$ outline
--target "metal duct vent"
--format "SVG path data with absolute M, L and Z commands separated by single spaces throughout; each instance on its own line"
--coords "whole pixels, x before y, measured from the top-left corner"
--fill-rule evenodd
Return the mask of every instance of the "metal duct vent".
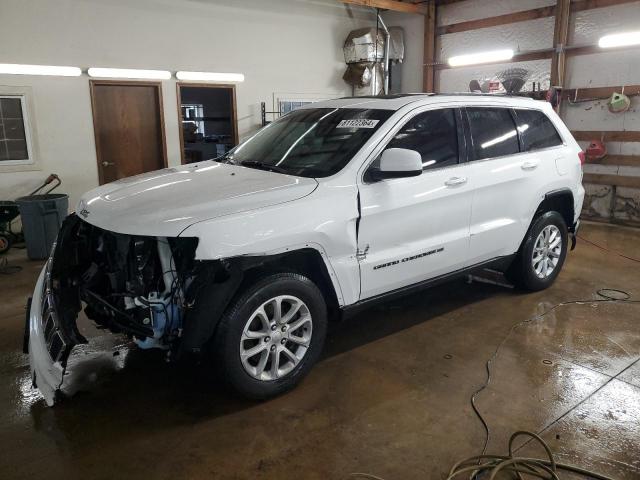
M 358 29 L 350 32 L 344 44 L 343 51 L 347 69 L 342 78 L 354 88 L 354 95 L 377 95 L 383 92 L 385 43 L 386 35 L 383 29 L 379 29 L 376 36 L 376 27 Z M 399 27 L 389 27 L 390 36 L 389 49 L 389 61 L 400 63 L 404 57 L 404 40 L 403 29 Z

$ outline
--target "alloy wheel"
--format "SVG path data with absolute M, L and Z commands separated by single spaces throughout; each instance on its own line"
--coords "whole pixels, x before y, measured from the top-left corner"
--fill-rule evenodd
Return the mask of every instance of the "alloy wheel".
M 290 373 L 302 360 L 309 348 L 311 342 L 313 323 L 309 309 L 303 301 L 295 296 L 283 295 L 269 299 L 254 311 L 246 323 L 240 341 L 240 357 L 244 369 L 251 377 L 264 381 L 270 381 L 279 379 Z
M 547 225 L 539 234 L 535 242 L 532 255 L 532 266 L 537 277 L 543 279 L 549 277 L 554 271 L 559 261 L 562 251 L 562 237 L 559 228 L 554 225 Z

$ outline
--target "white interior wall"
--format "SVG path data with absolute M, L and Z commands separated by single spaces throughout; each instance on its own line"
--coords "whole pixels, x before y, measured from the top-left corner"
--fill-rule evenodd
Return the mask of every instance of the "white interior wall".
M 299 94 L 308 98 L 350 95 L 350 88 L 341 78 L 345 68 L 342 50 L 343 42 L 350 30 L 375 24 L 375 17 L 369 9 L 346 6 L 333 0 L 141 0 L 0 0 L 0 63 L 12 63 L 79 66 L 85 70 L 89 66 L 178 70 L 196 70 L 243 73 L 247 80 L 237 86 L 237 109 L 241 139 L 258 128 L 260 123 L 260 102 L 264 100 L 271 109 L 275 91 L 280 98 Z M 39 171 L 22 171 L 0 166 L 0 198 L 12 198 L 27 193 L 51 172 L 59 174 L 64 182 L 64 191 L 70 194 L 72 207 L 83 192 L 98 185 L 98 181 L 88 77 L 71 78 L 0 75 L 0 92 L 3 86 L 25 86 L 31 88 L 39 155 Z M 177 166 L 180 162 L 176 80 L 162 81 L 168 164 Z

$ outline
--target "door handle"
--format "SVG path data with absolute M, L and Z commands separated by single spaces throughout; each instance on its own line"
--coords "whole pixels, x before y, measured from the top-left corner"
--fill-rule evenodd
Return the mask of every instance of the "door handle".
M 525 161 L 521 166 L 522 169 L 525 170 L 533 170 L 537 168 L 538 164 L 537 162 Z
M 445 181 L 445 185 L 448 186 L 456 186 L 465 184 L 467 182 L 467 178 L 465 177 L 452 177 Z
M 112 162 L 103 161 L 102 164 L 103 167 L 112 166 L 116 165 L 114 164 L 116 163 Z

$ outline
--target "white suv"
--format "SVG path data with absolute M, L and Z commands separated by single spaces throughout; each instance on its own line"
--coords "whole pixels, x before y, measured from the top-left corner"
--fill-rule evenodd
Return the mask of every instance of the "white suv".
M 581 149 L 548 103 L 525 98 L 481 95 L 417 95 L 347 98 L 308 105 L 277 120 L 219 159 L 144 174 L 104 185 L 86 194 L 62 227 L 55 248 L 36 285 L 28 314 L 25 347 L 29 352 L 34 381 L 51 405 L 58 390 L 64 391 L 64 374 L 73 346 L 87 342 L 75 325 L 80 310 L 99 326 L 128 335 L 142 348 L 162 348 L 173 357 L 198 351 L 227 384 L 250 398 L 266 398 L 291 388 L 312 368 L 322 349 L 328 320 L 372 303 L 484 267 L 500 268 L 516 286 L 529 290 L 545 289 L 557 278 L 567 253 L 569 234 L 575 234 L 583 200 Z

